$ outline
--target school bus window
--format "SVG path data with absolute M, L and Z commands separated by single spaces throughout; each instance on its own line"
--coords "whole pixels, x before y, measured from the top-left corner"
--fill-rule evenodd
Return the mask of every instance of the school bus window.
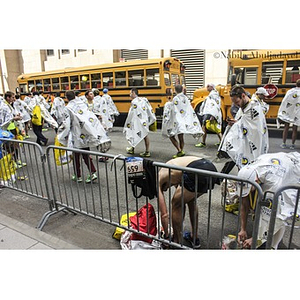
M 43 89 L 43 87 L 42 80 L 36 80 L 36 83 L 35 81 L 37 91 L 42 91 Z
M 44 91 L 50 92 L 51 90 L 51 86 L 50 79 L 44 79 L 43 81 Z
M 74 90 L 72 89 L 78 90 L 79 88 L 79 80 L 78 75 L 74 76 L 70 76 L 71 89 Z
M 69 77 L 61 77 L 61 86 L 62 90 L 69 90 Z
M 158 86 L 160 81 L 159 70 L 160 69 L 147 69 L 146 72 L 146 85 L 149 86 Z
M 170 86 L 171 84 L 170 78 L 170 74 L 168 73 L 164 73 L 164 79 L 165 85 Z
M 29 80 L 31 81 L 28 81 L 28 87 L 29 91 L 33 92 L 34 90 L 35 92 L 35 85 L 33 80 Z
M 299 78 L 300 80 L 300 60 L 297 60 L 293 61 L 289 61 L 287 62 L 286 73 L 286 82 L 284 83 L 295 83 Z
M 99 73 L 94 73 L 96 74 L 91 74 L 91 78 L 92 88 L 100 89 L 101 87 L 101 74 Z
M 257 84 L 257 68 L 249 67 L 251 68 L 237 68 L 234 70 L 236 75 L 236 82 L 240 84 L 250 85 L 254 85 Z
M 109 88 L 113 87 L 113 73 L 111 72 L 107 73 L 103 73 L 102 75 L 103 81 L 103 87 L 111 87 Z
M 20 93 L 28 93 L 27 85 L 25 84 L 20 84 Z
M 175 74 L 170 75 L 172 76 L 172 80 L 173 86 L 178 85 L 176 84 L 180 84 L 180 79 L 179 75 Z
M 52 90 L 60 90 L 59 78 L 52 78 Z
M 80 80 L 81 85 L 81 89 L 90 89 L 90 85 L 89 74 L 84 74 L 86 75 L 82 75 L 80 76 L 81 82 Z
M 129 71 L 128 74 L 129 82 L 129 86 L 143 86 L 144 84 L 144 70 L 136 70 L 132 71 Z
M 115 81 L 116 87 L 119 86 L 126 86 L 126 71 L 118 71 L 116 72 L 115 73 Z
M 266 62 L 262 64 L 262 84 L 269 84 L 267 83 L 276 84 L 281 84 L 282 82 L 282 76 L 283 66 L 283 62 Z

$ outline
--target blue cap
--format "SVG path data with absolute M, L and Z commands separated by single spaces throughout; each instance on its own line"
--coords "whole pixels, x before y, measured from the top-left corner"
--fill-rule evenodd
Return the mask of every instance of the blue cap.
M 103 90 L 103 93 L 107 93 L 108 91 L 107 87 L 106 89 L 105 87 Z

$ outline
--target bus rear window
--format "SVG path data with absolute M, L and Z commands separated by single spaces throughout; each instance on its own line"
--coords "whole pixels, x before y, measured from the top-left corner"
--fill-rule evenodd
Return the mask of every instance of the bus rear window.
M 172 76 L 172 81 L 174 88 L 175 86 L 176 85 L 180 84 L 180 78 L 178 74 L 174 74 L 170 75 Z
M 296 83 L 297 80 L 300 79 L 300 60 L 295 60 L 297 61 L 289 61 L 287 62 L 286 73 L 286 83 Z

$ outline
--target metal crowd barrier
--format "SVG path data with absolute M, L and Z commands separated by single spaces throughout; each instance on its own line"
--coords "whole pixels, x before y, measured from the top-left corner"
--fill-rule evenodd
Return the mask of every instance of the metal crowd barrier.
M 8 188 L 19 191 L 38 198 L 48 201 L 50 210 L 52 208 L 52 203 L 49 196 L 49 184 L 48 184 L 45 166 L 45 156 L 42 147 L 34 142 L 11 139 L 0 138 L 2 157 L 0 161 L 0 183 Z
M 183 233 L 190 228 L 186 217 L 182 225 L 182 235 L 179 243 L 175 243 L 170 239 L 164 239 L 161 233 L 162 226 L 160 218 L 159 203 L 157 198 L 151 200 L 146 197 L 139 198 L 134 197 L 129 183 L 126 167 L 125 157 L 121 155 L 116 156 L 106 153 L 69 148 L 53 146 L 49 146 L 46 150 L 46 158 L 51 188 L 50 196 L 53 201 L 53 209 L 46 213 L 37 227 L 41 230 L 51 216 L 61 211 L 69 211 L 82 214 L 104 222 L 117 227 L 149 237 L 159 242 L 177 248 L 190 249 L 191 245 L 184 240 Z M 220 249 L 222 244 L 222 239 L 225 234 L 237 234 L 239 230 L 239 216 L 234 216 L 230 215 L 232 227 L 228 227 L 227 214 L 219 202 L 220 194 L 216 195 L 212 189 L 209 189 L 208 193 L 195 201 L 199 208 L 199 231 L 204 248 L 209 249 Z M 139 230 L 132 229 L 129 225 L 125 226 L 120 223 L 121 216 L 126 214 L 129 219 L 129 213 L 136 212 L 143 206 L 151 203 L 157 215 L 157 223 L 158 233 L 155 237 L 149 233 L 144 233 Z M 178 167 L 157 162 L 154 162 L 155 172 L 158 181 L 160 168 L 175 169 L 194 173 L 196 177 L 202 175 L 208 175 L 211 181 L 214 176 L 222 179 L 239 181 L 243 184 L 246 180 L 242 181 L 235 176 L 184 167 Z M 80 154 L 80 162 L 82 170 L 82 182 L 73 181 L 71 177 L 75 174 L 74 159 L 71 163 L 65 164 L 57 165 L 55 161 L 55 151 L 63 151 L 62 155 L 68 153 L 74 157 L 75 152 Z M 91 157 L 96 169 L 97 180 L 87 183 L 84 180 L 91 174 L 83 160 L 83 155 L 87 155 Z M 168 210 L 170 231 L 171 233 L 171 208 L 173 188 L 169 188 L 166 199 Z M 259 200 L 262 196 L 260 187 L 256 183 L 250 182 L 259 190 Z M 98 160 L 104 157 L 108 159 L 103 162 Z M 184 207 L 182 194 L 182 209 Z M 190 219 L 196 217 L 190 215 Z M 213 224 L 212 222 L 213 216 L 215 219 Z
M 4 142 L 17 142 L 24 148 L 19 153 L 21 161 L 26 162 L 27 166 L 16 171 L 29 177 L 23 182 L 17 182 L 7 183 L 8 187 L 37 197 L 48 201 L 50 210 L 43 215 L 37 227 L 42 230 L 51 216 L 60 212 L 71 212 L 75 214 L 79 213 L 92 218 L 154 240 L 168 246 L 184 249 L 190 249 L 194 247 L 184 239 L 184 231 L 191 231 L 191 226 L 188 220 L 195 221 L 195 215 L 187 217 L 185 211 L 185 205 L 181 196 L 182 217 L 183 221 L 181 225 L 181 240 L 175 244 L 170 237 L 165 240 L 161 232 L 162 227 L 158 201 L 156 197 L 151 200 L 146 197 L 136 198 L 133 194 L 128 179 L 125 157 L 121 155 L 115 156 L 111 154 L 56 146 L 47 146 L 45 155 L 41 146 L 31 142 L 10 140 Z M 201 249 L 221 249 L 223 238 L 229 234 L 237 236 L 240 228 L 240 215 L 228 214 L 224 208 L 226 193 L 221 197 L 220 187 L 216 185 L 213 191 L 212 187 L 212 178 L 216 177 L 224 181 L 226 187 L 229 181 L 238 182 L 242 185 L 248 183 L 254 186 L 258 193 L 257 202 L 259 208 L 263 197 L 262 190 L 257 183 L 241 179 L 236 176 L 185 167 L 179 167 L 158 162 L 153 162 L 158 183 L 160 168 L 169 168 L 169 175 L 172 169 L 194 173 L 197 181 L 197 176 L 205 175 L 209 177 L 210 187 L 207 193 L 197 198 L 197 184 L 195 194 L 195 203 L 198 207 L 199 215 L 198 232 L 201 243 Z M 134 229 L 119 222 L 124 213 L 128 218 L 131 212 L 138 212 L 140 207 L 151 203 L 157 215 L 157 222 L 158 234 L 154 236 L 147 232 L 141 232 L 140 228 Z M 254 223 L 248 222 L 248 231 L 253 233 L 252 249 L 256 249 L 256 244 L 260 209 L 256 209 Z M 87 155 L 92 158 L 96 170 L 97 180 L 85 183 L 86 178 L 92 175 L 84 161 L 83 155 Z M 172 216 L 171 210 L 174 187 L 170 187 L 165 194 L 165 198 L 168 211 L 169 232 L 171 232 Z M 82 173 L 82 182 L 73 181 L 72 177 L 75 173 L 74 157 L 75 153 L 79 154 Z M 72 162 L 56 164 L 58 160 L 62 162 L 69 157 L 73 157 Z M 239 199 L 239 213 L 241 204 L 241 193 Z M 183 184 L 183 174 L 180 182 Z
M 300 228 L 299 217 L 297 213 L 299 205 L 300 190 L 300 186 L 294 185 L 287 185 L 289 186 L 284 186 L 278 189 L 275 194 L 273 199 L 272 206 L 270 221 L 269 225 L 268 236 L 266 244 L 266 249 L 271 249 L 276 220 L 276 216 L 280 199 L 285 191 L 292 190 L 294 193 L 295 206 L 293 214 L 291 215 L 289 219 L 285 221 L 285 232 L 283 238 L 284 243 L 287 243 L 287 249 L 294 249 L 292 248 L 300 249 L 300 232 L 294 230 Z

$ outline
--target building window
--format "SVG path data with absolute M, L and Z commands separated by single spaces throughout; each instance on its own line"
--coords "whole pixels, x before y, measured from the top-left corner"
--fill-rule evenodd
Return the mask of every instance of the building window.
M 70 54 L 70 50 L 68 49 L 62 49 L 61 52 L 63 55 L 68 54 Z
M 52 49 L 47 49 L 46 52 L 47 52 L 47 56 L 54 56 L 54 50 Z
M 78 52 L 83 52 L 87 51 L 87 49 L 78 49 Z

